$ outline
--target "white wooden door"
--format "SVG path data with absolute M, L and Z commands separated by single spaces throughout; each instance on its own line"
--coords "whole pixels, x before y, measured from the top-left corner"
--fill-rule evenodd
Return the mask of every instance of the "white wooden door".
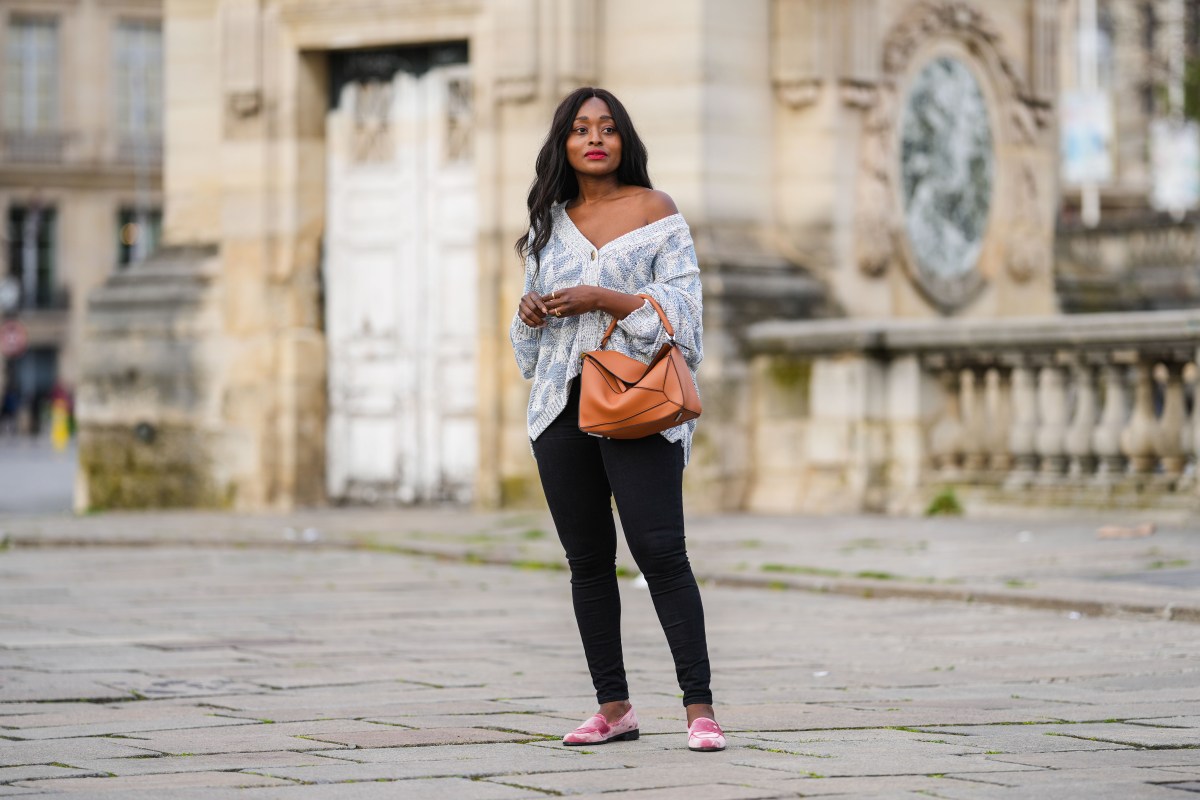
M 436 67 L 420 75 L 399 71 L 392 80 L 347 83 L 328 121 L 328 202 L 324 270 L 329 367 L 328 490 L 332 499 L 362 502 L 470 501 L 477 465 L 476 381 L 477 302 L 476 269 L 476 190 L 470 151 L 470 83 L 466 64 Z

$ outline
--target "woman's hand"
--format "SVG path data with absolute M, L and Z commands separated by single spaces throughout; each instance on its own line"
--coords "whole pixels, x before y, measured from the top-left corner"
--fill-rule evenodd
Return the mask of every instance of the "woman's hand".
M 549 312 L 542 300 L 542 296 L 536 292 L 530 292 L 521 299 L 518 311 L 518 315 L 522 322 L 532 328 L 539 328 L 545 326 L 545 317 Z
M 549 314 L 558 317 L 567 317 L 580 315 L 592 311 L 603 311 L 621 320 L 642 306 L 644 302 L 640 297 L 590 285 L 579 285 L 570 288 L 558 289 L 539 297 Z
M 598 287 L 586 285 L 580 285 L 568 288 L 557 289 L 549 293 L 541 295 L 540 299 L 547 309 L 547 313 L 556 317 L 567 317 L 580 315 L 599 308 L 599 292 L 605 291 Z

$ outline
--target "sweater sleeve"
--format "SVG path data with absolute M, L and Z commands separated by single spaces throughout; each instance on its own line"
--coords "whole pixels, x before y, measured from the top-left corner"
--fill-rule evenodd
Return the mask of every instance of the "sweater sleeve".
M 636 293 L 650 295 L 659 303 L 675 330 L 675 337 L 689 366 L 695 370 L 703 358 L 702 292 L 700 274 L 694 247 L 689 230 L 685 227 L 670 234 L 654 257 L 650 282 L 638 288 Z M 618 322 L 618 329 L 626 333 L 629 350 L 648 360 L 667 342 L 668 336 L 655 309 L 649 302 L 644 302 L 642 306 Z
M 517 364 L 523 377 L 528 380 L 533 377 L 537 364 L 542 329 L 528 326 L 519 318 L 519 312 L 515 312 L 510 327 L 510 338 Z M 521 297 L 533 290 L 541 291 L 537 284 L 541 283 L 535 277 L 537 262 L 531 253 L 525 260 L 525 275 Z

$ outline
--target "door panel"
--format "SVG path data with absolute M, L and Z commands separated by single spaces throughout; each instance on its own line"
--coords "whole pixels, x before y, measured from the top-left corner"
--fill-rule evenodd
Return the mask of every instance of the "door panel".
M 389 80 L 347 82 L 328 120 L 328 199 L 325 274 L 330 386 L 328 487 L 331 498 L 352 501 L 470 500 L 477 463 L 476 383 L 477 345 L 476 187 L 469 145 L 469 71 L 465 64 L 434 67 L 420 74 L 401 71 Z

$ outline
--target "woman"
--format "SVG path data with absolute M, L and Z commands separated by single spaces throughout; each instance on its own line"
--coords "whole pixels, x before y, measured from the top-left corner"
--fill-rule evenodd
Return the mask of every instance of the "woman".
M 647 172 L 647 153 L 620 101 L 604 89 L 580 88 L 565 98 L 556 110 L 548 136 L 536 160 L 536 176 L 528 197 L 530 228 L 516 248 L 525 261 L 525 290 L 509 332 L 523 377 L 533 379 L 528 412 L 529 434 L 548 504 L 570 566 L 574 610 L 600 708 L 596 714 L 562 740 L 570 746 L 639 738 L 638 721 L 629 700 L 621 646 L 619 593 L 615 567 L 616 535 L 610 504 L 614 497 L 629 547 L 646 581 L 671 650 L 687 714 L 689 748 L 700 751 L 724 750 L 725 738 L 714 718 L 702 603 L 685 549 L 681 475 L 689 453 L 694 421 L 642 439 L 612 440 L 582 434 L 578 426 L 580 354 L 598 347 L 603 332 L 613 318 L 620 320 L 608 347 L 647 362 L 668 339 L 655 309 L 637 294 L 650 294 L 664 309 L 693 374 L 702 357 L 701 282 L 689 230 L 669 195 L 653 190 Z

